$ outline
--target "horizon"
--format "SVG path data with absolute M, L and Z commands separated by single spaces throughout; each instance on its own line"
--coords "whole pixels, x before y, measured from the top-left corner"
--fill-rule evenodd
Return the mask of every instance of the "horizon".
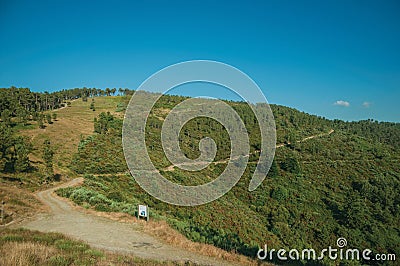
M 154 3 L 150 5 L 143 3 L 120 2 L 116 4 L 89 1 L 81 3 L 76 1 L 40 2 L 19 1 L 0 3 L 0 32 L 0 87 L 26 87 L 36 92 L 53 91 L 78 87 L 115 88 L 136 88 L 152 74 L 169 65 L 188 60 L 201 59 L 215 60 L 235 66 L 253 79 L 263 91 L 269 103 L 285 106 L 325 118 L 352 121 L 371 119 L 390 122 L 400 122 L 400 109 L 397 102 L 400 97 L 400 35 L 398 30 L 400 23 L 400 4 L 396 1 L 377 2 L 373 1 L 328 1 L 324 2 L 310 1 L 299 3 L 295 1 L 277 2 L 256 2 L 250 5 L 239 2 L 207 2 L 189 4 L 182 1 Z M 226 99 L 226 92 L 217 91 L 213 86 L 199 87 L 192 85 L 174 89 L 174 94 L 194 97 L 199 95 Z
M 270 105 L 280 106 L 293 109 L 299 112 L 302 112 L 308 115 L 315 116 L 322 119 L 326 119 L 331 121 L 335 120 L 339 120 L 345 122 L 358 122 L 362 121 L 373 120 L 373 122 L 385 123 L 389 123 L 400 124 L 400 122 L 392 121 L 386 121 L 369 118 L 365 119 L 355 120 L 346 120 L 338 118 L 330 118 L 322 116 L 318 114 L 314 114 L 306 112 L 290 106 L 274 103 L 267 103 Z M 238 97 L 227 98 L 218 98 L 207 96 L 194 96 L 181 94 L 169 93 L 165 93 L 164 95 L 174 96 L 179 97 L 183 96 L 184 97 L 195 98 L 195 97 L 207 99 L 212 99 L 210 100 L 216 99 L 226 101 L 231 101 L 239 103 L 247 103 Z M 69 88 L 58 90 L 48 91 L 46 92 L 51 93 L 58 92 L 64 90 L 77 89 L 81 89 L 84 87 L 76 88 Z M 118 91 L 119 88 L 116 88 L 117 90 L 114 95 L 110 96 L 117 97 L 124 97 Z M 35 91 L 29 88 L 31 92 L 39 93 L 43 93 L 46 91 Z M 123 89 L 128 89 L 131 91 L 137 91 L 136 89 L 126 88 L 120 88 Z M 21 88 L 25 89 L 27 88 L 22 87 L 11 86 L 19 89 Z M 96 97 L 110 97 L 108 96 L 93 96 Z M 149 93 L 155 93 L 157 92 L 143 91 Z M 95 88 L 104 90 L 107 88 Z M 0 89 L 10 89 L 8 88 L 4 88 L 0 87 Z M 115 88 L 111 86 L 110 89 Z M 257 104 L 257 102 L 251 104 Z M 144 90 L 139 90 L 142 91 Z

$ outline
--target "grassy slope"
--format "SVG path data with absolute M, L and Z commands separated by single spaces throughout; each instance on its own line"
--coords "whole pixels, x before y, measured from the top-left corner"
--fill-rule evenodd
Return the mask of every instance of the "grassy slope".
M 89 246 L 81 241 L 77 241 L 57 233 L 43 233 L 36 231 L 32 231 L 20 229 L 11 230 L 9 229 L 4 229 L 0 231 L 0 253 L 1 255 L 0 266 L 19 265 L 52 265 L 56 266 L 71 265 L 163 265 L 195 265 L 188 262 L 161 262 L 152 260 L 135 258 L 131 256 L 114 254 L 90 248 Z
M 5 182 L 0 184 L 0 201 L 4 200 L 5 204 L 4 206 L 5 210 L 4 225 L 13 221 L 17 221 L 34 215 L 38 212 L 44 211 L 42 204 L 33 196 L 31 192 L 25 189 L 16 187 L 14 186 L 10 186 L 10 183 Z
M 117 103 L 120 101 L 117 97 L 95 97 L 95 111 L 90 109 L 91 100 L 90 97 L 86 103 L 80 99 L 73 101 L 70 107 L 63 108 L 59 110 L 54 111 L 57 115 L 57 120 L 52 124 L 47 124 L 45 129 L 34 128 L 34 129 L 21 130 L 21 134 L 30 137 L 35 148 L 35 150 L 32 154 L 33 161 L 37 160 L 41 161 L 43 141 L 48 137 L 50 140 L 55 152 L 54 159 L 56 163 L 57 169 L 63 173 L 68 172 L 67 167 L 71 161 L 72 156 L 76 151 L 81 137 L 85 137 L 93 133 L 93 119 L 98 116 L 99 113 L 109 111 L 117 116 L 122 114 L 115 112 Z

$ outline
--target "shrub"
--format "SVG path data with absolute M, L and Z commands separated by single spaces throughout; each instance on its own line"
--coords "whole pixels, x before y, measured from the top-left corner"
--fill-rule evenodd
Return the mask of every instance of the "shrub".
M 271 197 L 279 202 L 282 202 L 287 199 L 288 195 L 286 188 L 280 186 L 277 188 L 273 189 L 272 194 L 271 192 Z
M 280 165 L 281 169 L 285 170 L 286 171 L 291 173 L 298 174 L 301 172 L 300 166 L 296 158 L 292 157 L 287 157 Z
M 89 199 L 97 195 L 97 192 L 90 190 L 89 190 L 85 188 L 82 187 L 75 189 L 71 194 L 69 198 L 78 204 L 82 204 L 84 202 L 89 202 Z

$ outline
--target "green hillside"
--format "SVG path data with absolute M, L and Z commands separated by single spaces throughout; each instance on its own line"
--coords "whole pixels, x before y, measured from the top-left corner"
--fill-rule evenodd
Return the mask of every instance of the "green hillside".
M 135 215 L 137 203 L 150 205 L 152 219 L 163 219 L 192 240 L 212 244 L 221 248 L 254 257 L 259 247 L 267 243 L 270 248 L 300 249 L 312 247 L 317 250 L 336 245 L 336 238 L 345 237 L 349 247 L 361 249 L 370 248 L 375 252 L 400 254 L 400 149 L 400 124 L 373 121 L 345 122 L 337 120 L 333 121 L 303 113 L 287 107 L 272 105 L 277 131 L 277 144 L 282 143 L 276 150 L 275 159 L 267 178 L 254 192 L 248 192 L 248 184 L 256 165 L 260 138 L 257 123 L 247 104 L 239 102 L 227 102 L 238 112 L 247 127 L 251 146 L 251 155 L 245 173 L 236 186 L 228 193 L 212 203 L 195 207 L 179 207 L 163 203 L 152 197 L 140 188 L 128 172 L 123 155 L 121 143 L 122 120 L 109 113 L 101 113 L 93 123 L 94 134 L 82 139 L 70 165 L 76 173 L 85 175 L 85 181 L 82 187 L 61 189 L 57 192 L 81 205 L 103 211 L 121 211 Z M 216 161 L 202 171 L 196 172 L 168 168 L 170 164 L 162 150 L 160 133 L 163 121 L 170 109 L 186 98 L 178 96 L 163 96 L 152 111 L 147 121 L 146 142 L 152 160 L 162 174 L 176 183 L 191 185 L 206 183 L 218 176 L 227 165 L 222 160 L 229 157 L 230 147 L 226 131 L 216 122 L 206 118 L 194 119 L 185 125 L 181 133 L 181 148 L 189 158 L 199 157 L 198 141 L 207 136 L 214 139 L 218 147 Z M 115 111 L 123 111 L 128 101 L 128 97 L 120 97 L 120 102 L 115 104 Z
M 272 105 L 277 131 L 277 146 L 275 158 L 267 177 L 255 191 L 249 193 L 248 184 L 256 166 L 260 147 L 260 134 L 254 114 L 246 103 L 226 101 L 234 108 L 246 125 L 250 142 L 250 156 L 245 173 L 236 186 L 228 193 L 214 202 L 196 207 L 178 207 L 161 202 L 149 195 L 139 187 L 127 169 L 121 145 L 122 118 L 132 91 L 120 89 L 121 96 L 111 96 L 116 90 L 100 90 L 92 88 L 75 89 L 51 93 L 34 93 L 27 89 L 0 89 L 1 116 L 0 131 L 0 173 L 2 184 L 10 189 L 5 192 L 11 199 L 14 186 L 38 190 L 58 180 L 83 175 L 86 180 L 81 187 L 67 188 L 57 191 L 62 195 L 87 208 L 93 208 L 100 211 L 118 211 L 136 215 L 137 203 L 150 205 L 151 219 L 164 220 L 191 240 L 212 244 L 223 249 L 254 257 L 259 247 L 294 249 L 312 248 L 319 250 L 335 245 L 338 237 L 346 237 L 349 247 L 361 249 L 370 248 L 375 252 L 400 254 L 400 166 L 400 124 L 368 120 L 356 122 L 333 121 L 304 113 L 288 107 Z M 206 136 L 215 140 L 218 149 L 214 162 L 201 171 L 191 172 L 172 167 L 162 149 L 160 132 L 164 120 L 172 108 L 187 98 L 167 95 L 160 98 L 148 118 L 146 128 L 146 143 L 153 163 L 166 178 L 179 184 L 188 185 L 204 184 L 218 177 L 226 167 L 226 160 L 230 154 L 230 144 L 228 134 L 221 124 L 204 117 L 194 119 L 185 124 L 179 136 L 181 148 L 188 158 L 197 158 L 200 154 L 198 149 L 199 141 Z M 23 204 L 15 201 L 13 207 L 23 213 Z M 6 213 L 6 222 L 14 218 Z

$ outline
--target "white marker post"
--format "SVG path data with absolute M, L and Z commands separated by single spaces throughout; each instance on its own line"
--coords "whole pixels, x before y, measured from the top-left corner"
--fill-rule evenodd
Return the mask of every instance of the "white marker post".
M 138 208 L 138 220 L 141 217 L 145 218 L 147 222 L 149 219 L 149 210 L 148 206 L 144 205 L 139 205 Z

